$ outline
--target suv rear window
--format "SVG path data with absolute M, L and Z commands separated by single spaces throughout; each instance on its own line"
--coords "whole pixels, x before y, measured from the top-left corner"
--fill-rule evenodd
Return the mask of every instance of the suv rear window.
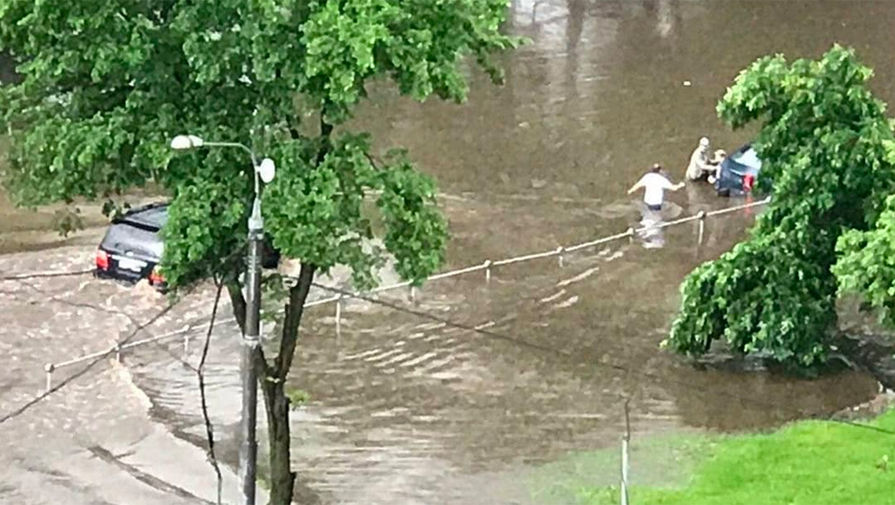
M 112 222 L 115 224 L 128 224 L 149 231 L 158 231 L 163 227 L 167 219 L 167 205 L 155 205 L 133 210 L 125 214 Z
M 756 151 L 751 147 L 735 154 L 730 158 L 735 162 L 750 168 L 761 168 L 761 162 L 758 157 Z

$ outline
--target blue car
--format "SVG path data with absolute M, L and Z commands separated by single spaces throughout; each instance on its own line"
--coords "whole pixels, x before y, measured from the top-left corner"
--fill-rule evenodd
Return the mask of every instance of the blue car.
M 719 174 L 715 182 L 715 188 L 718 196 L 740 196 L 750 193 L 755 186 L 762 164 L 751 144 L 746 144 L 740 148 L 721 162 Z

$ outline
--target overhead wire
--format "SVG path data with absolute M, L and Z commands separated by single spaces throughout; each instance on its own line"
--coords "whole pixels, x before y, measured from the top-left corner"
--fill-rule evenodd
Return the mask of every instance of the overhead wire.
M 15 274 L 0 276 L 0 281 L 6 281 L 25 280 L 37 278 L 43 278 L 66 277 L 78 276 L 91 274 L 96 270 L 91 268 L 91 269 L 78 270 L 74 271 L 59 271 L 37 272 L 31 272 L 23 274 Z

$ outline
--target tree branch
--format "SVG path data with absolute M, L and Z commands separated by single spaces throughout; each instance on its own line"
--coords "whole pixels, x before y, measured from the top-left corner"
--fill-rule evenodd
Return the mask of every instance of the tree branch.
M 316 267 L 302 262 L 297 284 L 289 289 L 289 301 L 286 308 L 279 353 L 275 361 L 274 367 L 278 381 L 284 381 L 292 363 L 298 338 L 298 332 L 305 301 L 309 293 Z
M 253 360 L 256 370 L 256 376 L 262 384 L 276 379 L 276 370 L 268 362 L 265 356 L 263 348 L 259 345 L 256 349 L 256 351 L 253 355 Z
M 363 153 L 373 167 L 373 168 L 377 170 L 381 170 L 381 163 L 376 160 L 374 156 L 367 152 Z
M 216 293 L 212 309 L 211 317 L 205 339 L 200 361 L 198 367 L 195 371 L 198 379 L 200 393 L 201 407 L 205 426 L 208 445 L 207 455 L 216 475 L 217 481 L 217 504 L 221 505 L 222 483 L 222 476 L 215 452 L 215 443 L 213 426 L 208 412 L 207 399 L 205 385 L 204 369 L 208 353 L 212 333 L 216 317 L 223 284 L 216 279 Z
M 329 123 L 325 120 L 325 105 L 320 112 L 320 131 L 321 137 L 323 137 L 328 140 L 333 130 L 333 125 Z
M 245 331 L 246 311 L 247 307 L 245 299 L 243 295 L 241 285 L 235 277 L 231 276 L 224 281 L 230 298 L 233 312 L 242 333 Z

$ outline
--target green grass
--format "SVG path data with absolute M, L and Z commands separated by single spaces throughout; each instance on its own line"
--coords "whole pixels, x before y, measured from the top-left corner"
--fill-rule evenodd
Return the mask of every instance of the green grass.
M 710 505 L 803 504 L 807 505 L 842 504 L 880 505 L 895 504 L 895 436 L 832 422 L 806 421 L 793 424 L 771 434 L 718 437 L 717 444 L 707 445 L 707 454 L 701 462 L 695 464 L 689 482 L 677 487 L 635 486 L 629 491 L 630 503 L 637 505 Z M 577 502 L 589 505 L 606 505 L 619 503 L 618 487 L 599 487 L 579 488 Z M 895 410 L 891 410 L 868 423 L 895 431 Z M 642 463 L 632 456 L 632 473 Z

